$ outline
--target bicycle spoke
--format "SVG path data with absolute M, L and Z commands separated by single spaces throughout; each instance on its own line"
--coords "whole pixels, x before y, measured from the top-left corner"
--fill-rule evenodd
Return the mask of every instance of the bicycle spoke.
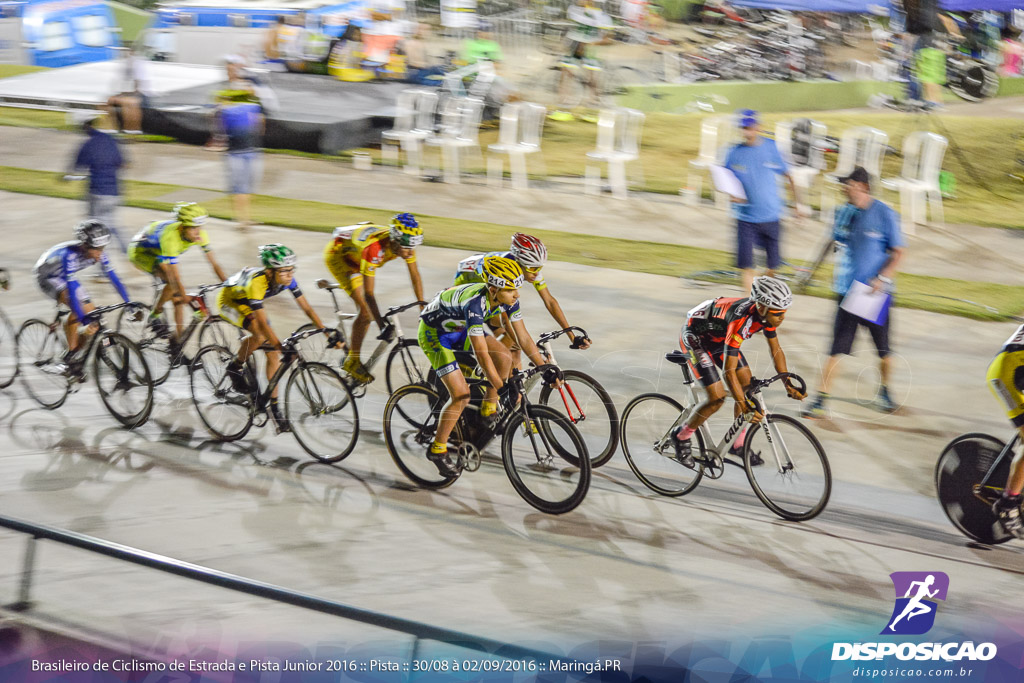
M 756 495 L 771 511 L 785 519 L 801 521 L 813 518 L 823 510 L 828 501 L 831 490 L 831 472 L 824 450 L 810 431 L 800 422 L 785 415 L 769 415 L 765 424 L 749 427 L 745 442 L 745 467 L 749 481 Z

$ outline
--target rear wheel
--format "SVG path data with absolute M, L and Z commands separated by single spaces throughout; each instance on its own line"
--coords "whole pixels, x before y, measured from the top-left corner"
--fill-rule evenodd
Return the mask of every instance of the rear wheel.
M 590 457 L 592 469 L 608 463 L 614 454 L 619 442 L 619 418 L 613 402 L 607 391 L 593 378 L 582 372 L 574 370 L 563 370 L 563 386 L 558 388 L 545 384 L 541 389 L 539 403 L 546 405 L 560 413 L 566 414 L 578 430 L 583 439 Z
M 350 454 L 356 443 L 359 432 L 359 419 L 355 401 L 346 383 L 338 373 L 323 363 L 301 361 L 289 377 L 284 394 L 284 409 L 286 417 L 298 442 L 311 456 L 323 462 L 331 463 L 340 461 Z
M 141 319 L 137 321 L 131 319 L 135 311 L 128 308 L 119 309 L 116 326 L 116 331 L 126 337 L 139 348 L 146 361 L 152 379 L 155 385 L 160 385 L 166 381 L 172 369 L 169 338 L 156 336 L 149 327 L 149 315 L 152 307 L 142 304 L 144 313 Z M 173 326 L 174 322 L 168 323 Z
M 251 427 L 255 416 L 255 400 L 251 394 L 235 392 L 227 372 L 227 367 L 236 354 L 223 346 L 211 345 L 205 347 L 197 354 L 190 367 L 190 382 L 193 401 L 201 420 L 212 435 L 220 441 L 231 441 L 243 438 Z M 244 368 L 251 387 L 255 385 L 256 377 L 248 363 Z
M 1005 530 L 991 509 L 991 505 L 1001 494 L 1009 475 L 1012 457 L 1004 457 L 994 469 L 984 489 L 976 490 L 1006 446 L 1002 441 L 989 435 L 980 433 L 969 433 L 957 437 L 946 446 L 939 457 L 935 474 L 937 495 L 944 512 L 955 527 L 968 537 L 985 544 L 1001 544 L 1013 538 Z
M 67 348 L 63 333 L 57 329 L 51 329 L 50 324 L 36 319 L 31 319 L 23 323 L 16 336 L 17 351 L 22 380 L 29 395 L 43 407 L 51 410 L 60 407 L 65 401 L 70 390 L 66 373 L 62 367 L 62 360 Z
M 96 384 L 102 401 L 112 416 L 124 426 L 130 429 L 140 426 L 148 420 L 153 407 L 154 384 L 142 351 L 124 335 L 116 332 L 105 332 L 96 342 L 96 349 L 93 356 L 93 371 Z
M 16 341 L 16 332 L 11 322 L 4 312 L 0 308 L 0 388 L 6 388 L 12 384 L 18 374 L 18 361 Z
M 564 514 L 576 508 L 583 500 L 589 488 L 591 477 L 591 468 L 585 445 L 579 433 L 567 417 L 546 406 L 529 404 L 525 414 L 516 415 L 506 426 L 502 440 L 501 451 L 506 472 L 515 490 L 533 507 L 548 514 Z
M 241 345 L 241 340 L 247 335 L 244 331 L 218 315 L 209 315 L 202 323 L 198 335 L 198 346 L 200 350 L 208 345 L 217 345 L 226 348 L 233 353 L 237 353 Z
M 429 360 L 420 348 L 417 339 L 402 339 L 399 343 L 395 344 L 389 353 L 386 363 L 385 374 L 386 385 L 389 395 L 398 388 L 408 384 L 421 384 L 426 383 L 428 374 L 431 368 Z
M 623 411 L 620 430 L 622 449 L 628 464 L 639 480 L 650 489 L 662 495 L 673 497 L 685 495 L 695 489 L 703 477 L 703 467 L 698 464 L 694 470 L 676 461 L 670 431 L 682 418 L 684 407 L 672 398 L 655 392 L 636 396 Z M 696 459 L 706 451 L 702 433 L 699 429 L 693 436 L 693 454 Z
M 447 477 L 440 474 L 436 466 L 425 456 L 434 439 L 439 415 L 440 399 L 436 391 L 426 385 L 410 384 L 399 388 L 391 394 L 385 407 L 383 418 L 384 435 L 388 450 L 399 469 L 414 483 L 424 488 L 437 489 L 447 487 L 459 477 Z M 449 440 L 450 450 L 461 442 L 461 431 L 458 423 Z

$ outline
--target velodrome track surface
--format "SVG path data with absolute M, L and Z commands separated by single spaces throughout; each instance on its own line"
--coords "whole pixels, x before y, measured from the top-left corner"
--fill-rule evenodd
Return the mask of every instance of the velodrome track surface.
M 290 436 L 257 429 L 243 442 L 222 445 L 208 441 L 189 399 L 187 377 L 180 369 L 158 392 L 153 419 L 134 433 L 119 430 L 88 384 L 55 413 L 38 409 L 18 383 L 0 394 L 0 514 L 49 524 L 362 607 L 493 638 L 546 643 L 792 633 L 803 625 L 817 636 L 830 624 L 863 625 L 864 638 L 878 633 L 892 609 L 892 570 L 934 570 L 949 573 L 952 586 L 940 622 L 946 631 L 971 629 L 977 614 L 999 619 L 1018 613 L 1010 601 L 1023 573 L 1019 545 L 972 548 L 945 518 L 934 497 L 933 474 L 937 454 L 952 435 L 980 429 L 1005 438 L 1010 430 L 984 383 L 985 367 L 1012 327 L 899 309 L 895 313 L 895 398 L 904 405 L 896 416 L 883 416 L 862 403 L 874 395 L 874 357 L 865 338 L 842 368 L 833 421 L 810 423 L 829 453 L 835 481 L 832 501 L 821 517 L 801 525 L 780 521 L 757 501 L 741 471 L 734 469 L 682 499 L 660 498 L 638 483 L 620 454 L 596 472 L 589 495 L 576 511 L 560 517 L 543 516 L 517 497 L 499 464 L 488 463 L 439 494 L 411 489 L 387 454 L 379 431 L 384 389 L 371 390 L 360 405 L 363 432 L 355 452 L 334 468 L 313 462 Z M 226 649 L 255 638 L 308 644 L 352 634 L 369 641 L 376 632 L 45 543 L 38 553 L 34 616 L 126 640 L 175 643 L 199 637 Z M 553 261 L 544 272 L 571 321 L 588 329 L 596 344 L 586 353 L 557 348 L 563 366 L 585 369 L 606 385 L 620 409 L 634 395 L 655 389 L 678 396 L 679 371 L 661 359 L 675 345 L 684 312 L 704 298 L 736 293 L 731 287 L 693 288 L 678 279 L 598 269 Z M 39 254 L 68 235 L 81 207 L 74 202 L 4 193 L 5 265 L 15 281 L 0 303 L 16 324 L 51 311 L 27 272 Z M 229 273 L 255 261 L 255 245 L 284 240 L 301 254 L 298 280 L 326 320 L 330 302 L 312 283 L 326 273 L 319 256 L 325 235 L 264 227 L 244 234 L 214 220 L 210 237 Z M 799 296 L 780 334 L 791 368 L 816 385 L 835 304 Z M 0 530 L 0 601 L 14 595 L 25 537 Z M 422 248 L 419 258 L 428 293 L 447 285 L 462 251 Z M 380 272 L 378 290 L 385 305 L 404 303 L 412 296 L 402 265 L 392 264 Z M 295 304 L 281 296 L 267 305 L 279 333 L 302 323 Z M 534 292 L 523 290 L 527 324 L 535 334 L 553 327 Z M 206 282 L 212 277 L 200 255 L 184 258 L 185 282 Z M 766 345 L 757 337 L 744 347 L 756 371 L 768 371 Z M 159 214 L 126 208 L 123 223 L 139 227 Z M 147 279 L 131 275 L 129 289 L 148 299 Z M 772 388 L 778 410 L 794 413 L 798 406 Z M 112 289 L 85 281 L 99 301 L 110 300 Z

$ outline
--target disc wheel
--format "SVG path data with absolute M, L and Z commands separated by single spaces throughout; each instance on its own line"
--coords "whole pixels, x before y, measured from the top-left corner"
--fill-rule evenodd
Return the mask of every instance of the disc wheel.
M 1000 544 L 1012 539 L 991 509 L 991 504 L 1000 495 L 1009 475 L 1011 457 L 1003 458 L 990 476 L 987 489 L 976 491 L 1006 445 L 1000 440 L 984 433 L 968 433 L 955 438 L 943 450 L 937 462 L 935 475 L 937 495 L 943 511 L 955 527 L 971 539 L 986 544 Z

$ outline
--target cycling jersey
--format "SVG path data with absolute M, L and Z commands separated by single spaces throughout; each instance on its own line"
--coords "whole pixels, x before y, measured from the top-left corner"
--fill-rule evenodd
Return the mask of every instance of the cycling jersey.
M 988 368 L 987 378 L 991 391 L 1004 405 L 1007 410 L 1007 416 L 1016 427 L 1024 426 L 1024 325 L 1021 325 L 1005 343 Z
M 57 300 L 61 291 L 68 290 L 68 302 L 75 316 L 81 321 L 85 319 L 85 312 L 81 304 L 88 301 L 88 297 L 81 285 L 77 280 L 76 274 L 86 268 L 99 263 L 124 302 L 129 302 L 128 293 L 118 277 L 106 252 L 101 252 L 98 260 L 85 256 L 85 248 L 79 241 L 68 241 L 55 246 L 40 256 L 33 268 L 33 272 L 41 289 L 48 297 Z
M 262 309 L 265 300 L 286 290 L 290 290 L 295 298 L 302 296 L 297 280 L 293 279 L 289 285 L 283 286 L 273 284 L 266 268 L 248 267 L 229 277 L 218 295 L 218 301 L 222 317 L 239 326 L 243 326 L 245 320 L 253 311 Z
M 512 322 L 523 318 L 518 301 L 509 306 L 498 304 L 492 307 L 487 303 L 487 284 L 474 283 L 452 287 L 439 293 L 421 313 L 417 338 L 420 346 L 438 375 L 442 376 L 457 369 L 454 351 L 472 351 L 470 336 L 484 336 L 488 333 L 484 321 L 503 312 L 507 314 Z
M 389 228 L 368 223 L 362 223 L 355 225 L 336 230 L 336 236 L 326 247 L 324 253 L 325 264 L 338 283 L 351 295 L 353 290 L 362 285 L 363 276 L 373 277 L 377 268 L 399 256 L 392 248 Z M 407 264 L 416 263 L 415 252 L 408 258 L 404 259 Z
M 196 244 L 205 252 L 210 252 L 208 233 L 204 230 L 200 230 L 198 242 L 188 242 L 181 237 L 180 222 L 168 220 L 153 222 L 133 237 L 129 249 L 129 260 L 135 265 L 150 273 L 156 263 L 164 263 L 177 264 L 179 256 Z
M 476 254 L 460 261 L 457 267 L 454 284 L 459 285 L 474 283 L 487 283 L 487 278 L 483 270 L 484 258 L 491 256 L 496 256 L 515 260 L 511 251 L 505 252 L 492 252 L 484 254 Z M 538 274 L 538 278 L 531 283 L 538 292 L 545 289 L 547 285 L 542 275 Z
M 727 355 L 738 355 L 741 343 L 762 330 L 767 338 L 776 338 L 776 329 L 766 325 L 757 312 L 755 302 L 749 298 L 729 298 L 724 297 L 704 301 L 687 313 L 687 321 L 682 332 L 688 332 L 699 340 L 702 346 L 709 350 L 722 345 Z

